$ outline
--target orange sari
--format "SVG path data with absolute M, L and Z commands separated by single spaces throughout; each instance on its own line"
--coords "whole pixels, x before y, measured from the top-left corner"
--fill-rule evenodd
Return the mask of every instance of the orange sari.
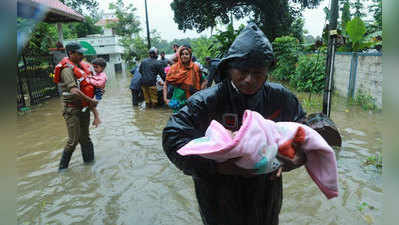
M 201 75 L 200 70 L 198 65 L 194 63 L 191 59 L 188 65 L 184 65 L 181 60 L 180 56 L 182 51 L 186 49 L 191 53 L 190 49 L 182 47 L 178 49 L 177 56 L 178 62 L 172 65 L 167 75 L 166 74 L 166 79 L 167 83 L 174 85 L 184 90 L 188 99 L 194 92 L 201 90 Z

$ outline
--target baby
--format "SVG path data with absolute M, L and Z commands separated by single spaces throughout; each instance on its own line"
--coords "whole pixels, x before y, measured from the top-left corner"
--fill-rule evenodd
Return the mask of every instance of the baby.
M 94 70 L 93 75 L 91 75 L 86 78 L 86 81 L 90 84 L 94 86 L 94 91 L 95 97 L 97 100 L 101 100 L 104 93 L 104 90 L 107 79 L 107 77 L 104 71 L 104 70 L 106 66 L 106 61 L 102 58 L 97 58 L 92 61 L 92 63 Z M 93 125 L 96 127 L 101 123 L 97 109 L 95 107 L 91 109 L 93 111 L 94 117 Z
M 303 151 L 307 159 L 305 166 L 310 176 L 315 182 L 328 199 L 338 196 L 338 177 L 335 153 L 325 140 L 313 129 L 305 125 L 293 122 L 275 122 L 271 120 L 264 119 L 262 115 L 254 111 L 245 110 L 241 127 L 238 131 L 232 132 L 215 120 L 211 122 L 203 137 L 192 140 L 177 151 L 181 156 L 195 155 L 214 160 L 219 163 L 223 162 L 230 159 L 239 158 L 235 163 L 238 166 L 247 169 L 256 169 L 258 174 L 267 174 L 277 170 L 281 174 L 280 161 L 276 158 L 277 154 L 293 159 L 296 155 L 296 150 L 293 145 L 300 145 L 299 151 Z

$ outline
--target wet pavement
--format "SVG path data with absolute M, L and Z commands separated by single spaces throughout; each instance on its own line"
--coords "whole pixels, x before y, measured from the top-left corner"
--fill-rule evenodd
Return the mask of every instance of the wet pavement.
M 60 156 L 67 137 L 65 123 L 61 114 L 62 106 L 59 98 L 52 99 L 17 118 L 17 158 L 16 162 L 18 175 L 17 192 L 17 224 L 116 224 L 165 225 L 202 224 L 193 190 L 193 183 L 190 177 L 184 175 L 171 164 L 162 150 L 161 141 L 162 130 L 172 112 L 168 109 L 146 109 L 142 107 L 132 108 L 128 78 L 117 76 L 108 83 L 104 98 L 98 107 L 103 123 L 97 128 L 90 128 L 91 135 L 95 148 L 95 163 L 91 165 L 83 165 L 79 145 L 73 155 L 69 169 L 61 173 L 57 172 Z M 383 187 L 381 171 L 370 165 L 363 165 L 366 159 L 382 149 L 381 128 L 382 114 L 365 112 L 359 106 L 347 106 L 343 99 L 335 98 L 331 114 L 342 135 L 343 145 L 337 152 L 340 188 L 340 197 L 327 201 L 303 168 L 284 174 L 284 199 L 282 211 L 280 215 L 280 224 L 305 225 L 381 224 L 383 205 Z M 314 108 L 307 111 L 318 111 Z

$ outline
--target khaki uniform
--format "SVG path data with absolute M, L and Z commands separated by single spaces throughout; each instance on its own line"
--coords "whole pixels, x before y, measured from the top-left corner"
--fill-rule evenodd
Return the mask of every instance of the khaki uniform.
M 62 91 L 62 96 L 64 104 L 63 115 L 64 119 L 65 119 L 68 132 L 68 139 L 64 151 L 71 154 L 75 149 L 77 144 L 80 143 L 81 145 L 83 159 L 85 162 L 90 161 L 91 156 L 87 156 L 87 151 L 93 151 L 93 145 L 91 141 L 89 133 L 90 117 L 90 110 L 86 110 L 85 112 L 82 112 L 82 104 L 81 100 L 74 96 L 70 92 L 71 88 L 79 86 L 74 75 L 73 70 L 69 68 L 66 68 L 61 71 L 61 81 L 59 85 Z M 94 152 L 93 155 L 94 158 Z

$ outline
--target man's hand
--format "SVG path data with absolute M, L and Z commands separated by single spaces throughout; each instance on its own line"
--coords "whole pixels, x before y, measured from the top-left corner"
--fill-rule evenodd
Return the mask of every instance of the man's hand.
M 98 101 L 96 99 L 92 98 L 91 98 L 89 102 L 89 105 L 92 107 L 96 107 L 98 103 Z
M 251 177 L 256 175 L 257 170 L 255 169 L 245 169 L 240 167 L 235 164 L 235 162 L 239 160 L 241 158 L 233 158 L 221 163 L 218 163 L 217 166 L 217 171 L 219 174 L 228 175 L 238 175 L 246 177 Z
M 287 172 L 300 167 L 300 166 L 304 165 L 306 161 L 306 157 L 303 150 L 300 145 L 301 144 L 293 143 L 292 144 L 296 152 L 294 158 L 291 159 L 291 158 L 278 154 L 276 155 L 277 159 L 281 162 L 282 166 L 282 170 L 285 172 Z

